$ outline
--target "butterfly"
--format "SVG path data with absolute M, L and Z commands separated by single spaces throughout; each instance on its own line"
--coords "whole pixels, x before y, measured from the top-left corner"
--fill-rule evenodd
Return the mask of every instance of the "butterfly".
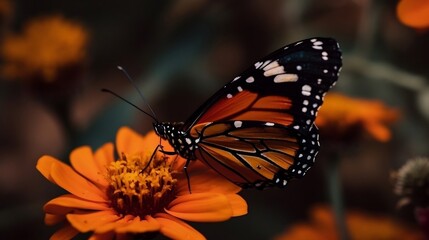
M 185 123 L 154 122 L 154 130 L 162 139 L 166 139 L 174 148 L 175 152 L 187 160 L 185 167 L 192 161 L 200 160 L 232 182 L 243 188 L 255 188 L 262 189 L 275 186 L 285 187 L 290 179 L 303 177 L 314 163 L 320 146 L 318 130 L 314 123 L 315 118 L 326 93 L 337 81 L 342 64 L 342 59 L 339 45 L 334 39 L 317 37 L 296 42 L 281 48 L 259 61 L 228 83 L 200 106 Z

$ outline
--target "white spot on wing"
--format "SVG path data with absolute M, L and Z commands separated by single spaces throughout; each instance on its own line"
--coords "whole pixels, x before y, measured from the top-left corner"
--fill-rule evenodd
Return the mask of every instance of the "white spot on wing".
M 280 74 L 285 73 L 284 68 L 283 66 L 277 66 L 279 67 L 272 68 L 264 72 L 264 76 L 266 76 L 266 77 Z
M 232 94 L 227 94 L 227 98 L 229 99 L 233 97 Z
M 266 122 L 265 125 L 268 126 L 274 126 L 274 123 L 270 122 Z
M 252 77 L 250 77 L 245 80 L 247 81 L 245 82 L 250 83 L 254 82 L 255 79 Z
M 309 85 L 304 85 L 302 88 L 302 95 L 306 96 L 310 96 L 311 94 L 311 86 Z
M 298 79 L 298 75 L 296 74 L 279 74 L 281 75 L 277 75 L 274 79 L 274 83 L 293 82 L 296 82 Z
M 242 92 L 243 90 L 241 86 L 238 86 L 237 89 L 239 92 Z
M 271 63 L 271 60 L 268 60 L 264 62 L 260 67 L 260 68 L 264 68 L 266 66 L 270 63 Z
M 266 71 L 271 70 L 269 69 L 275 68 L 279 66 L 280 66 L 278 62 L 279 61 L 274 61 L 264 67 L 263 70 Z
M 238 76 L 234 78 L 232 82 L 236 81 L 236 80 L 240 79 L 241 76 Z
M 259 69 L 259 67 L 264 63 L 260 62 L 258 62 L 254 64 L 255 68 L 258 69 Z
M 234 121 L 234 125 L 236 128 L 240 128 L 242 126 L 242 122 L 240 121 Z
M 322 50 L 323 49 L 322 46 L 313 45 L 312 47 L 313 49 Z
M 297 64 L 296 68 L 298 71 L 302 70 L 302 66 L 298 65 Z

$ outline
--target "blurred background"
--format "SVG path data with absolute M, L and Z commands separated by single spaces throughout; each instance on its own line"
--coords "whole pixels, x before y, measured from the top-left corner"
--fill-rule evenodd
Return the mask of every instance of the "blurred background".
M 200 0 L 178 1 L 106 1 L 0 0 L 0 235 L 5 239 L 47 239 L 57 228 L 44 226 L 42 205 L 63 191 L 42 177 L 35 167 L 38 158 L 46 153 L 68 162 L 68 153 L 77 146 L 86 145 L 96 148 L 105 142 L 114 141 L 117 128 L 127 125 L 144 134 L 153 128 L 151 120 L 129 105 L 99 89 L 108 88 L 146 109 L 136 90 L 116 66 L 121 65 L 129 72 L 161 121 L 183 121 L 214 92 L 260 58 L 288 43 L 315 36 L 333 37 L 339 41 L 343 51 L 343 69 L 338 83 L 332 91 L 357 101 L 357 107 L 344 110 L 353 113 L 373 102 L 379 107 L 372 113 L 359 112 L 361 117 L 381 122 L 382 134 L 360 122 L 344 135 L 321 127 L 321 150 L 317 162 L 305 178 L 290 183 L 286 189 L 244 190 L 241 194 L 248 202 L 249 214 L 222 223 L 202 224 L 190 224 L 210 239 L 282 239 L 295 224 L 309 222 L 316 206 L 328 206 L 338 200 L 342 209 L 378 217 L 382 216 L 413 232 L 419 232 L 412 206 L 397 207 L 399 197 L 394 194 L 394 182 L 391 175 L 409 159 L 420 156 L 429 156 L 429 70 L 428 66 L 429 46 L 428 25 L 414 27 L 398 20 L 397 1 L 367 0 L 328 0 L 320 1 L 284 0 L 218 1 Z M 337 119 L 340 125 L 345 121 L 340 115 Z M 331 174 L 337 187 L 332 187 Z

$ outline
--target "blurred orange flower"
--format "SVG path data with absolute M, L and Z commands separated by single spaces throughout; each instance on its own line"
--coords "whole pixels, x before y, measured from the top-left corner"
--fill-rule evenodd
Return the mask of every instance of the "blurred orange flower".
M 383 102 L 352 98 L 336 93 L 331 93 L 325 97 L 325 101 L 316 119 L 316 123 L 325 134 L 331 136 L 335 139 L 346 139 L 351 137 L 364 131 L 368 133 L 377 140 L 384 142 L 390 140 L 391 134 L 387 124 L 394 122 L 398 117 L 398 112 L 385 106 Z
M 351 239 L 358 240 L 388 239 L 391 240 L 417 240 L 424 239 L 421 233 L 398 222 L 390 218 L 382 216 L 374 216 L 360 212 L 348 212 L 346 216 L 346 221 L 350 236 Z M 312 209 L 311 216 L 311 222 L 308 224 L 303 223 L 292 226 L 284 233 L 276 238 L 276 240 L 335 240 L 339 239 L 336 229 L 333 212 L 327 207 L 320 206 Z
M 136 236 L 150 236 L 158 232 L 170 238 L 177 239 L 205 239 L 203 235 L 182 220 L 201 222 L 215 222 L 228 220 L 232 217 L 243 215 L 247 213 L 247 205 L 244 199 L 237 194 L 241 189 L 198 162 L 191 163 L 189 169 L 192 194 L 189 192 L 187 179 L 183 172 L 183 167 L 186 160 L 179 157 L 175 160 L 169 159 L 159 152 L 150 160 L 152 154 L 159 142 L 159 138 L 153 131 L 143 137 L 128 128 L 124 127 L 117 132 L 116 147 L 120 158 L 114 161 L 113 143 L 107 143 L 94 152 L 88 147 L 81 147 L 74 150 L 70 155 L 71 167 L 50 156 L 42 156 L 37 163 L 37 168 L 46 178 L 69 192 L 46 203 L 44 207 L 46 224 L 53 225 L 62 222 L 66 224 L 54 234 L 50 239 L 71 239 L 80 232 L 92 232 L 91 239 L 132 239 Z M 169 151 L 174 150 L 164 141 L 164 150 Z
M 397 17 L 403 24 L 413 28 L 422 29 L 429 27 L 429 1 L 425 0 L 401 0 L 397 6 Z
M 26 24 L 22 34 L 13 36 L 7 36 L 4 40 L 1 50 L 4 60 L 4 64 L 2 67 L 2 74 L 7 77 L 12 79 L 19 78 L 27 79 L 36 77 L 41 79 L 46 82 L 50 82 L 55 80 L 60 70 L 80 63 L 85 57 L 88 34 L 84 27 L 77 23 L 67 20 L 60 16 L 51 16 L 33 20 Z

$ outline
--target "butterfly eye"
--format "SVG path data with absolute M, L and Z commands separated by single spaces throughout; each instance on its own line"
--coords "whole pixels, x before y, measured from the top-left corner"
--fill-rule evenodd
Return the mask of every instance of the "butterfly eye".
M 164 139 L 166 139 L 166 130 L 164 125 L 159 123 L 155 123 L 153 124 L 154 128 L 154 129 L 157 135 Z

